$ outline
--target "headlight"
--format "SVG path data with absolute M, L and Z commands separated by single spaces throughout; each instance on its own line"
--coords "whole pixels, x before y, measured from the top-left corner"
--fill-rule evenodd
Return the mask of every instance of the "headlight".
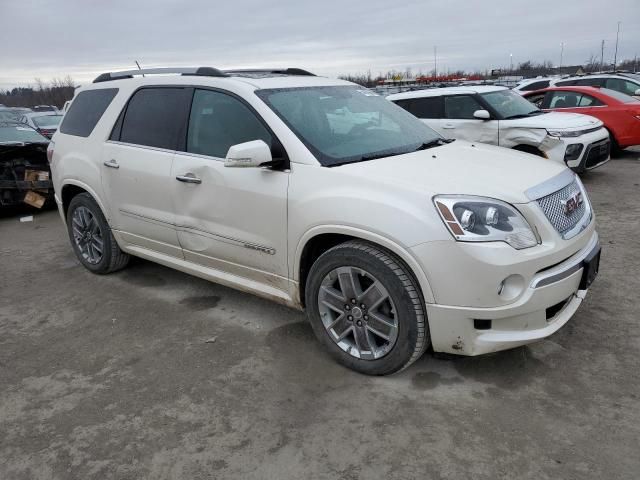
M 569 131 L 561 131 L 547 130 L 548 135 L 555 137 L 578 137 L 582 135 L 583 131 L 579 130 Z
M 467 242 L 503 241 L 516 249 L 522 249 L 532 247 L 538 244 L 538 240 L 531 227 L 521 214 L 512 206 L 504 202 L 494 199 L 482 197 L 449 195 L 439 195 L 434 197 L 433 201 L 443 221 L 456 240 Z

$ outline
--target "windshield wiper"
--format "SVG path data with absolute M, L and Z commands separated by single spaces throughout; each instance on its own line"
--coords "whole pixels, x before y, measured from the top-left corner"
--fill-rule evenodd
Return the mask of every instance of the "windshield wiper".
M 414 150 L 416 151 L 425 150 L 433 147 L 440 146 L 451 143 L 452 142 L 456 140 L 454 139 L 435 138 L 436 139 L 423 143 Z
M 505 120 L 512 119 L 525 118 L 529 116 L 537 115 L 546 112 L 544 112 L 540 110 L 535 110 L 524 114 L 518 114 L 505 117 Z

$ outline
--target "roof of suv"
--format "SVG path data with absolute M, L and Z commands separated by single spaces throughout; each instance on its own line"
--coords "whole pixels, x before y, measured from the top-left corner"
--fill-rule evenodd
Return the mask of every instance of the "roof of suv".
M 640 81 L 640 74 L 636 74 L 628 72 L 603 72 L 601 73 L 588 73 L 584 75 L 578 75 L 567 77 L 554 79 L 552 83 L 590 78 L 618 78 L 631 80 L 636 82 Z
M 284 88 L 343 85 L 355 85 L 350 82 L 318 76 L 304 70 L 296 68 L 276 69 L 246 69 L 221 71 L 217 69 L 206 67 L 198 67 L 196 68 L 162 68 L 103 73 L 94 80 L 93 84 L 98 85 L 154 85 L 170 83 L 177 84 L 191 84 L 196 83 L 202 85 L 215 82 L 218 86 L 220 80 L 236 82 L 250 85 L 258 89 L 273 88 Z
M 470 86 L 452 87 L 418 90 L 390 95 L 386 97 L 390 100 L 395 100 L 415 98 L 429 97 L 446 95 L 465 94 L 474 94 L 485 93 L 504 90 L 508 90 L 508 87 L 481 85 L 479 86 Z

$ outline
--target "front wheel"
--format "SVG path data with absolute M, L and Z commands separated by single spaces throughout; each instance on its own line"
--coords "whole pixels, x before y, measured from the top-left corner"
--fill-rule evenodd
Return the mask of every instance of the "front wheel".
M 312 267 L 307 280 L 305 300 L 309 318 L 316 336 L 338 362 L 354 370 L 371 375 L 384 375 L 397 372 L 407 367 L 421 356 L 429 345 L 429 334 L 422 300 L 417 283 L 407 268 L 391 254 L 374 245 L 359 241 L 350 241 L 332 248 L 319 257 Z

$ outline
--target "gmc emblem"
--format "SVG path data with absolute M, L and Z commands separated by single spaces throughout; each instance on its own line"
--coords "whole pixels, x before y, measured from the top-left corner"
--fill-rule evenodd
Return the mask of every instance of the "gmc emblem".
M 566 199 L 561 200 L 561 204 L 564 210 L 564 214 L 567 216 L 571 215 L 574 211 L 578 209 L 583 203 L 582 192 L 578 191 Z

